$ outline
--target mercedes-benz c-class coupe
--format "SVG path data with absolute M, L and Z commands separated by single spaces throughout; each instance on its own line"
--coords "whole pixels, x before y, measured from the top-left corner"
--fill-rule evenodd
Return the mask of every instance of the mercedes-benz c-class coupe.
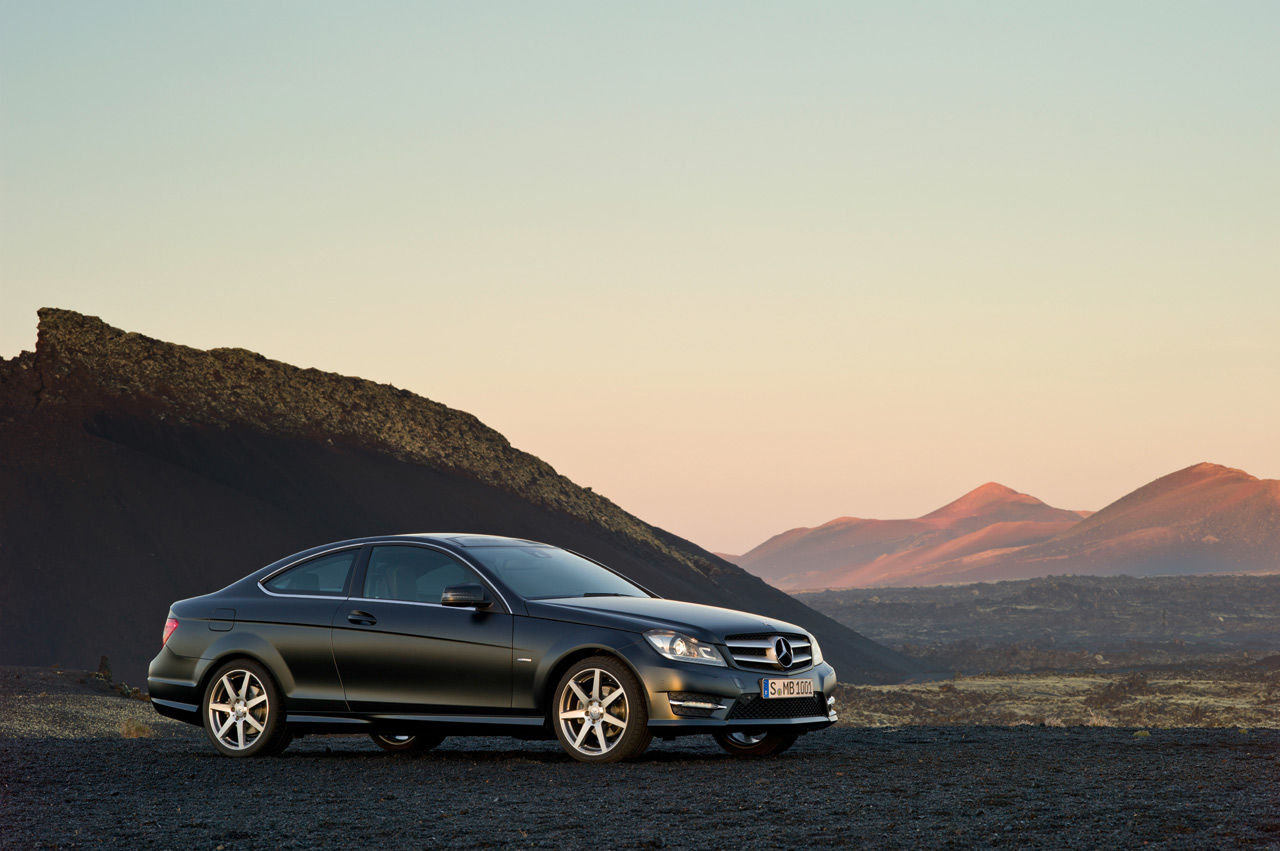
M 348 540 L 309 549 L 273 563 L 215 593 L 173 603 L 164 627 L 162 648 L 149 667 L 151 704 L 163 715 L 202 726 L 219 753 L 239 757 L 278 754 L 295 736 L 310 733 L 366 733 L 388 751 L 428 750 L 450 735 L 512 735 L 524 738 L 557 738 L 569 756 L 584 762 L 612 762 L 640 755 L 656 737 L 709 734 L 730 754 L 762 756 L 783 752 L 801 734 L 833 725 L 835 674 L 810 632 L 772 618 L 703 605 L 666 600 L 591 559 L 557 547 L 522 539 L 466 534 L 412 534 Z

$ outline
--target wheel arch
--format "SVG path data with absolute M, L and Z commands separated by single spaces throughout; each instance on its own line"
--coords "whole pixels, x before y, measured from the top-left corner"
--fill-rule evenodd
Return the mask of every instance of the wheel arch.
M 586 659 L 596 656 L 605 656 L 621 662 L 640 684 L 641 699 L 645 702 L 646 713 L 649 709 L 648 691 L 643 678 L 635 666 L 617 649 L 602 645 L 589 645 L 576 648 L 563 654 L 549 670 L 542 689 L 542 711 L 548 725 L 552 723 L 551 717 L 555 706 L 555 692 L 560 680 L 572 666 Z
M 294 680 L 283 658 L 270 646 L 266 645 L 267 653 L 260 652 L 262 648 L 250 648 L 243 645 L 234 647 L 229 647 L 211 659 L 199 680 L 197 688 L 197 696 L 201 706 L 208 688 L 216 672 L 227 664 L 241 659 L 251 661 L 262 666 L 275 682 L 287 712 L 289 697 L 294 688 Z

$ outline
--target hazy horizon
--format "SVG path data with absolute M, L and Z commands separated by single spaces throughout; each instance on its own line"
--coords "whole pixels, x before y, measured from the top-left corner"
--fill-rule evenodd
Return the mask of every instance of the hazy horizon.
M 1152 479 L 1205 460 L 1280 479 L 1280 251 L 1279 7 L 1266 3 L 1013 4 L 595 5 L 0 3 L 0 358 L 34 347 L 37 307 L 76 309 L 128 330 L 200 348 L 243 347 L 286 362 L 394 384 L 477 416 L 520 447 L 644 519 L 715 551 L 741 553 L 779 532 L 841 517 L 918 517 L 991 480 L 1065 509 L 1096 510 Z

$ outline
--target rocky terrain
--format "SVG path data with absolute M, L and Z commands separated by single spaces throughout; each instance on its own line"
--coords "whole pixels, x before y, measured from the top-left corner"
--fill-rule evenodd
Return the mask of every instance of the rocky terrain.
M 1061 575 L 1163 575 L 1280 571 L 1280 481 L 1259 479 L 1240 470 L 1203 462 L 1159 478 L 1095 512 L 1062 510 L 992 482 L 927 515 L 909 520 L 839 518 L 816 528 L 794 529 L 773 537 L 743 555 L 729 559 L 786 590 L 915 586 Z
M 1170 669 L 1154 672 L 1086 672 L 957 676 L 949 681 L 890 686 L 841 686 L 836 696 L 842 709 L 841 723 L 861 727 L 952 724 L 994 726 L 1037 725 L 1055 727 L 1185 728 L 1280 729 L 1280 655 L 1265 660 L 1268 664 L 1201 669 Z
M 909 655 L 931 670 L 964 672 L 1101 671 L 1117 669 L 1202 668 L 1232 665 L 1247 667 L 1270 654 L 1280 654 L 1280 576 L 1203 576 L 1105 577 L 1072 576 L 954 586 L 833 591 L 800 595 L 804 602 Z
M 1275 810 L 1274 781 L 1280 766 L 1280 731 L 1252 729 L 1138 729 L 1047 725 L 838 727 L 805 737 L 780 757 L 759 761 L 731 759 L 703 736 L 655 745 L 639 761 L 609 766 L 575 764 L 553 743 L 455 738 L 428 754 L 388 756 L 360 737 L 310 737 L 297 741 L 278 759 L 234 760 L 217 757 L 198 729 L 152 718 L 154 735 L 126 738 L 107 721 L 145 704 L 114 693 L 84 674 L 0 668 L 0 848 L 204 848 L 226 851 L 285 848 L 618 848 L 745 849 L 874 847 L 879 848 L 1255 848 L 1280 846 L 1280 814 Z M 66 699 L 85 689 L 103 724 L 86 726 Z M 12 709 L 21 700 L 45 720 L 45 726 L 14 725 Z
M 746 610 L 801 624 L 818 634 L 826 654 L 848 682 L 894 682 L 918 673 L 917 666 L 691 543 L 641 521 L 600 495 L 574 484 L 470 415 L 388 385 L 290 366 L 239 349 L 198 350 L 123 331 L 72 311 L 41 309 L 37 349 L 0 364 L 0 624 L 0 662 L 89 667 L 105 652 L 123 680 L 142 682 L 171 601 L 213 591 L 276 559 L 320 543 L 367 535 L 423 531 L 456 531 L 529 537 L 580 551 L 613 567 L 664 596 Z

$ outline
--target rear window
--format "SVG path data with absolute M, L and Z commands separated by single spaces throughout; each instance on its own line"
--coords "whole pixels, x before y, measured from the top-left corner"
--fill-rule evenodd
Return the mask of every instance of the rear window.
M 348 577 L 359 549 L 351 549 L 316 557 L 276 575 L 264 584 L 265 588 L 275 593 L 330 596 L 344 596 Z

